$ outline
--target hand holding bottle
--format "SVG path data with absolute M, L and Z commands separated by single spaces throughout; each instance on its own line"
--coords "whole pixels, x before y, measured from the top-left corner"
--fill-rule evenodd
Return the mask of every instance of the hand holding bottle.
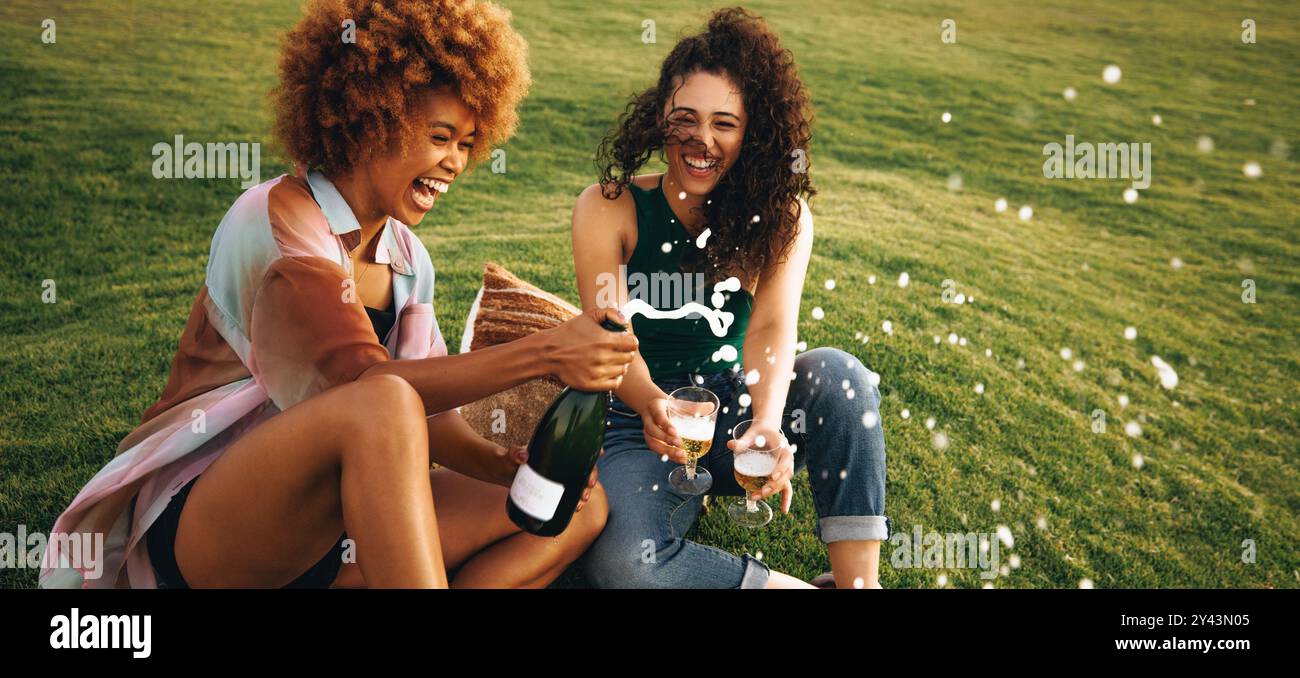
M 551 334 L 545 350 L 551 366 L 551 373 L 576 390 L 592 392 L 617 390 L 638 349 L 637 338 L 629 332 L 614 332 L 601 325 L 609 320 L 625 328 L 631 327 L 629 321 L 616 309 L 595 308 L 588 311 L 547 332 Z
M 488 463 L 498 471 L 493 474 L 496 483 L 507 487 L 511 486 L 520 466 L 527 463 L 528 455 L 527 446 L 519 445 L 508 447 L 497 444 L 493 460 Z M 574 512 L 580 512 L 590 499 L 591 493 L 598 482 L 598 469 L 593 467 L 584 490 Z M 603 448 L 599 451 L 598 456 L 604 454 Z

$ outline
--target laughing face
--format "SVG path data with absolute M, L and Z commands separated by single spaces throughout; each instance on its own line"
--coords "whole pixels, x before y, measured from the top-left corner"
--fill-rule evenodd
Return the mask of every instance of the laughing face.
M 682 190 L 693 196 L 704 196 L 711 192 L 720 179 L 738 158 L 747 120 L 740 90 L 727 76 L 700 71 L 687 76 L 670 100 L 666 102 L 663 114 L 668 133 L 664 150 L 671 177 Z
M 422 121 L 419 127 L 420 135 L 409 145 L 405 155 L 395 152 L 371 162 L 365 170 L 374 194 L 377 210 L 408 225 L 418 224 L 433 206 L 441 194 L 448 191 L 452 183 L 465 169 L 475 140 L 476 118 L 457 94 L 449 90 L 440 90 L 427 96 L 419 110 Z

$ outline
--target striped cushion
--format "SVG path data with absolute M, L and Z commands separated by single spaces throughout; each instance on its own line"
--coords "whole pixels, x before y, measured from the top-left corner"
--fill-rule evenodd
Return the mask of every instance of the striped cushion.
M 576 306 L 520 279 L 498 264 L 488 262 L 484 268 L 483 283 L 470 310 L 460 348 L 462 353 L 516 340 L 533 333 L 560 325 L 581 312 Z M 538 420 L 564 386 L 559 380 L 550 376 L 530 381 L 513 388 L 461 407 L 462 414 L 474 430 L 486 438 L 503 445 L 527 445 Z

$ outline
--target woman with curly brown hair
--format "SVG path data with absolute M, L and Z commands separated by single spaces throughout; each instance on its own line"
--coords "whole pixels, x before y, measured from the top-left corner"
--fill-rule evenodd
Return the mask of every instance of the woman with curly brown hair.
M 618 306 L 649 310 L 632 320 L 641 346 L 613 404 L 599 470 L 610 506 L 608 525 L 587 556 L 588 576 L 601 587 L 805 587 L 809 584 L 772 570 L 755 557 L 740 557 L 684 539 L 701 510 L 703 493 L 745 496 L 734 474 L 734 455 L 771 441 L 778 461 L 754 501 L 780 493 L 784 513 L 791 507 L 793 474 L 807 467 L 818 518 L 816 530 L 828 548 L 832 571 L 813 583 L 840 588 L 878 588 L 879 545 L 886 538 L 884 437 L 879 422 L 878 376 L 846 352 L 824 347 L 796 354 L 796 322 L 813 240 L 813 219 L 804 196 L 814 196 L 807 163 L 811 116 L 808 96 L 789 53 L 760 17 L 735 7 L 714 12 L 705 31 L 681 40 L 664 60 L 657 84 L 632 99 L 616 128 L 597 153 L 603 177 L 580 195 L 573 216 L 573 251 L 584 309 Z M 680 432 L 670 421 L 671 391 L 686 386 L 703 387 L 717 395 L 713 444 L 693 478 L 669 480 L 670 462 L 687 463 Z M 667 166 L 661 174 L 636 174 L 655 152 Z M 683 297 L 700 305 L 684 316 Z M 733 441 L 733 428 L 752 418 Z
M 470 164 L 514 133 L 517 105 L 529 86 L 524 44 L 500 7 L 476 0 L 318 0 L 284 40 L 275 105 L 277 135 L 304 175 L 279 177 L 248 190 L 229 209 L 213 237 L 206 275 L 185 327 L 166 388 L 110 462 L 83 489 L 54 526 L 57 534 L 105 534 L 102 568 L 87 569 L 79 555 L 52 541 L 41 577 L 42 586 L 120 587 L 545 586 L 584 551 L 604 526 L 607 505 L 593 473 L 583 510 L 556 539 L 523 534 L 505 514 L 507 488 L 527 452 L 503 448 L 475 434 L 456 408 L 546 373 L 585 391 L 615 388 L 635 350 L 635 338 L 602 330 L 597 323 L 615 312 L 593 312 L 515 343 L 449 357 L 432 311 L 434 271 L 428 252 L 411 230 Z M 351 21 L 356 40 L 343 39 Z

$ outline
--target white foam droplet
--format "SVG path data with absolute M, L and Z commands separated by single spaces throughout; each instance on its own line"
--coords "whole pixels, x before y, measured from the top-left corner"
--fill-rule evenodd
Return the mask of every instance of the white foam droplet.
M 1135 421 L 1128 421 L 1124 427 L 1124 431 L 1129 437 L 1136 438 L 1142 436 L 1142 430 L 1140 425 Z
M 887 320 L 882 323 L 882 330 L 887 334 L 892 335 L 893 331 L 893 326 L 891 321 Z
M 907 419 L 910 418 L 910 410 L 906 408 L 905 408 L 901 411 L 901 415 L 903 419 Z
M 939 451 L 945 450 L 949 443 L 949 440 L 945 432 L 939 431 L 933 434 L 932 439 L 932 444 L 935 449 Z
M 1259 178 L 1262 174 L 1262 167 L 1256 162 L 1247 162 L 1243 167 L 1243 174 L 1249 178 Z
M 1063 97 L 1066 101 L 1070 102 L 1074 101 L 1077 95 L 1077 90 L 1073 87 L 1066 87 L 1063 91 Z
M 1025 205 L 1019 208 L 1018 214 L 1019 218 L 1026 221 L 1032 218 L 1033 214 L 1033 210 L 1029 205 Z
M 1143 456 L 1140 454 L 1135 454 L 1132 459 L 1132 463 L 1135 468 L 1139 469 L 1143 468 L 1145 462 Z
M 1129 326 L 1125 328 L 1123 336 L 1127 340 L 1136 340 L 1137 332 L 1136 328 L 1132 326 Z
M 729 344 L 725 344 L 718 349 L 720 357 L 723 361 L 732 362 L 738 358 L 738 352 L 735 346 Z
M 823 319 L 825 314 L 823 309 L 819 306 L 813 308 L 811 313 L 813 318 L 819 320 Z
M 898 281 L 898 285 L 900 288 L 904 288 L 908 286 L 910 281 L 910 275 L 906 272 L 904 272 L 899 275 Z
M 936 421 L 934 417 L 928 417 L 925 422 L 925 425 L 928 430 L 933 430 L 936 424 Z
M 756 369 L 750 369 L 745 376 L 745 384 L 749 386 L 756 384 L 760 381 L 760 372 Z
M 1215 146 L 1212 138 L 1206 135 L 1203 135 L 1197 138 L 1197 148 L 1199 152 L 1208 154 L 1214 151 Z
M 679 200 L 685 200 L 687 196 L 686 191 L 682 191 L 677 194 L 679 195 L 678 196 Z
M 1151 359 L 1152 364 L 1157 368 L 1158 374 L 1161 384 L 1165 389 L 1170 390 L 1176 387 L 1178 383 L 1178 375 L 1172 367 L 1158 356 L 1153 355 Z
M 672 249 L 672 244 L 669 242 L 664 242 L 661 246 L 661 251 L 665 253 L 669 253 Z
M 1103 71 L 1103 80 L 1108 84 L 1114 85 L 1120 82 L 1122 76 L 1122 72 L 1119 66 L 1112 64 L 1105 67 Z
M 1080 580 L 1078 587 L 1081 589 L 1094 589 L 1094 582 L 1089 578 L 1085 578 Z
M 1122 197 L 1125 203 L 1134 204 L 1138 199 L 1138 192 L 1135 188 L 1129 187 L 1123 191 Z
M 1008 207 L 1008 201 L 1004 198 L 998 198 L 995 202 L 994 206 L 996 212 L 1004 212 Z
M 952 118 L 951 112 L 946 111 L 942 113 L 941 118 L 942 122 L 946 124 L 950 122 Z
M 985 391 L 985 387 L 983 383 L 977 383 L 974 388 L 975 392 L 978 394 L 983 394 Z
M 868 283 L 873 286 L 876 282 L 876 277 L 874 274 L 868 276 Z
M 996 534 L 999 540 L 1008 548 L 1014 548 L 1014 538 L 1010 529 L 1005 525 L 998 525 L 996 529 Z
M 1081 372 L 1085 369 L 1085 365 L 1084 361 L 1080 360 L 1075 360 L 1072 365 L 1072 369 L 1076 372 Z
M 862 423 L 864 427 L 870 429 L 875 427 L 879 420 L 878 415 L 872 411 L 866 411 L 862 417 Z
M 744 393 L 739 396 L 738 401 L 739 405 L 744 408 L 749 407 L 752 401 L 751 397 L 748 393 Z
M 1154 114 L 1152 117 L 1152 123 L 1157 126 L 1161 126 L 1163 121 L 1161 114 Z
M 711 234 L 711 228 L 705 228 L 697 237 L 695 243 L 696 247 L 700 249 L 704 249 Z
M 1066 347 L 1060 349 L 1060 357 L 1064 360 L 1070 360 L 1073 354 L 1070 348 Z

